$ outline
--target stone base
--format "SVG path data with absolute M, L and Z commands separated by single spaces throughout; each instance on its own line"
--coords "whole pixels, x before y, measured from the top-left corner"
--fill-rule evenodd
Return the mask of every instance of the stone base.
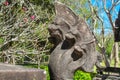
M 46 71 L 39 69 L 27 68 L 21 67 L 23 66 L 12 65 L 0 63 L 0 80 L 46 80 Z

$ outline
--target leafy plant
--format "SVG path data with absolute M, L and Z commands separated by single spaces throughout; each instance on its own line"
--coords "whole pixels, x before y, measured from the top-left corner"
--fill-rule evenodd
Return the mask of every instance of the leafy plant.
M 82 71 L 78 71 L 80 70 L 76 71 L 74 76 L 74 80 L 92 80 L 90 73 L 86 73 Z
M 47 80 L 50 80 L 49 71 L 48 70 L 48 66 L 41 65 L 40 68 L 45 70 L 46 72 L 47 70 Z

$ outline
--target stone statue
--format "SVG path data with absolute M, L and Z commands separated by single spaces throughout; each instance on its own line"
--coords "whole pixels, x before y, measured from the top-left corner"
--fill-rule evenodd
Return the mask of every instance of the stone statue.
M 50 77 L 51 79 L 49 80 L 73 80 L 73 78 L 75 71 L 79 69 L 84 71 L 87 72 L 92 72 L 93 70 L 93 68 L 97 61 L 97 54 L 95 46 L 95 40 L 94 36 L 90 30 L 87 24 L 84 20 L 80 18 L 69 8 L 65 5 L 59 2 L 55 2 L 55 9 L 56 15 L 53 21 L 49 26 L 48 28 L 50 36 L 49 39 L 50 42 L 54 44 L 54 46 L 51 50 L 51 52 L 49 64 Z

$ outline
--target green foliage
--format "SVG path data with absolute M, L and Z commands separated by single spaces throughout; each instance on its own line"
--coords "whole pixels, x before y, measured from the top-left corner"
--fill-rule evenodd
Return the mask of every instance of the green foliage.
M 109 59 L 113 46 L 114 43 L 113 34 L 110 33 L 104 36 L 104 44 L 101 39 L 102 39 L 102 36 L 98 35 L 97 34 L 97 38 L 102 46 L 102 44 L 103 44 L 105 48 L 106 52 L 106 54 L 108 57 Z M 98 48 L 97 48 L 98 50 L 100 49 Z
M 92 77 L 90 73 L 88 73 L 81 71 L 77 70 L 79 71 L 76 71 L 74 76 L 74 80 L 93 80 L 91 79 L 95 76 L 93 74 Z M 48 66 L 41 65 L 40 68 L 46 70 L 47 72 L 47 80 L 50 80 L 48 68 Z
M 92 80 L 93 74 L 91 78 L 91 74 L 89 73 L 88 73 L 81 71 L 77 70 L 79 71 L 76 71 L 74 76 L 74 80 Z M 41 65 L 40 68 L 46 70 L 47 72 L 47 80 L 50 80 L 48 68 L 47 66 Z
M 30 2 L 38 6 L 41 6 L 43 12 L 43 10 L 48 10 L 50 12 L 48 13 L 53 13 L 52 10 L 54 9 L 53 0 L 30 0 Z
M 106 53 L 108 56 L 109 58 L 113 47 L 114 41 L 114 39 L 108 36 L 109 37 L 106 37 L 107 42 L 106 40 L 105 44 L 106 48 Z
M 47 28 L 51 20 L 52 22 L 52 17 L 54 16 L 53 11 L 54 13 L 54 9 L 53 4 L 51 0 L 15 0 L 16 1 L 11 0 L 5 1 L 7 0 L 3 1 L 1 5 L 0 16 L 0 29 L 1 27 L 0 36 L 0 43 L 1 47 L 0 48 L 1 52 L 0 57 L 1 56 L 2 56 L 0 60 L 3 62 L 13 63 L 9 61 L 13 60 L 12 57 L 8 58 L 6 54 L 9 54 L 8 52 L 12 50 L 13 52 L 10 54 L 15 56 L 14 58 L 15 58 L 13 62 L 15 62 L 15 64 L 20 64 L 24 63 L 25 58 L 27 55 L 27 58 L 30 57 L 26 60 L 31 60 L 31 63 L 33 60 L 36 64 L 36 60 L 37 62 L 44 61 L 48 60 L 48 57 L 45 56 L 47 52 L 48 55 L 49 50 L 51 46 L 51 45 L 48 41 L 48 36 L 49 36 Z M 1 59 L 3 58 L 3 54 L 6 59 Z M 5 49 L 6 50 L 5 53 L 2 53 Z M 33 55 L 37 56 L 38 57 L 33 57 Z M 20 55 L 16 55 L 20 53 Z M 43 59 L 44 57 L 45 59 L 45 60 Z M 21 53 L 22 51 L 22 55 Z
M 81 71 L 79 71 L 79 70 L 75 72 L 74 79 L 72 80 L 92 80 L 92 79 L 95 75 L 92 74 L 92 75 L 89 73 L 88 73 Z M 40 65 L 40 67 L 38 68 L 43 69 L 46 71 L 47 71 L 47 80 L 50 80 L 49 72 L 48 67 L 47 65 Z M 37 68 L 37 65 L 28 64 L 26 65 L 22 65 L 30 68 Z
M 75 72 L 74 80 L 92 80 L 91 77 L 90 73 L 86 73 L 82 71 L 79 71 L 79 70 Z
M 4 41 L 4 39 L 2 38 L 0 38 L 0 43 L 1 45 Z
M 68 0 L 66 1 L 64 0 L 59 0 L 64 3 L 68 6 L 78 15 L 83 18 L 85 17 L 87 20 L 90 16 L 91 15 L 89 6 L 85 4 L 88 4 L 87 0 L 74 0 L 76 1 L 72 0 Z
M 48 66 L 41 65 L 40 68 L 46 70 L 47 72 L 47 80 L 50 80 L 49 71 L 48 70 Z

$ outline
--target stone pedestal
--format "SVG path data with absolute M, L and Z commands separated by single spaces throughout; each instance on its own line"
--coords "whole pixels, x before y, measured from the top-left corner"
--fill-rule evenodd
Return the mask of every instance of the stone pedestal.
M 46 71 L 39 69 L 27 68 L 21 67 L 23 66 L 12 65 L 0 63 L 0 80 L 46 80 Z

